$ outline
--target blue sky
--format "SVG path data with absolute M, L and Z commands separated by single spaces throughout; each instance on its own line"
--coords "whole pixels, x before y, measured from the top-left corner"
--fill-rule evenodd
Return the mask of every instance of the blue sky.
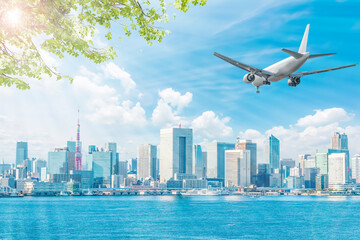
M 47 152 L 55 147 L 65 146 L 67 140 L 75 137 L 75 128 L 78 104 L 81 109 L 82 137 L 85 146 L 92 144 L 103 146 L 106 141 L 117 141 L 123 159 L 135 156 L 137 145 L 143 143 L 159 144 L 159 128 L 181 125 L 194 128 L 194 142 L 206 146 L 206 142 L 216 139 L 222 141 L 234 141 L 237 136 L 252 139 L 258 143 L 260 162 L 262 158 L 262 141 L 270 132 L 281 139 L 281 157 L 297 158 L 298 153 L 314 153 L 317 148 L 329 147 L 332 131 L 345 131 L 349 136 L 351 155 L 360 152 L 360 103 L 358 94 L 360 89 L 359 67 L 303 77 L 300 85 L 295 88 L 288 87 L 286 79 L 261 88 L 261 94 L 256 94 L 254 86 L 245 84 L 242 79 L 245 72 L 213 56 L 215 51 L 245 63 L 261 68 L 288 57 L 280 48 L 298 49 L 306 24 L 310 23 L 308 50 L 312 53 L 338 52 L 335 56 L 313 59 L 306 63 L 301 70 L 311 70 L 344 65 L 359 62 L 360 20 L 358 12 L 360 1 L 267 1 L 209 0 L 205 7 L 193 7 L 186 14 L 176 13 L 176 19 L 163 26 L 172 32 L 162 42 L 149 46 L 135 34 L 119 42 L 116 38 L 108 43 L 102 36 L 104 32 L 100 29 L 94 40 L 98 46 L 114 45 L 118 58 L 98 66 L 83 58 L 67 57 L 61 60 L 46 55 L 47 60 L 58 66 L 59 71 L 75 76 L 75 81 L 72 85 L 65 81 L 57 82 L 51 79 L 32 81 L 31 91 L 22 92 L 12 88 L 0 88 L 0 100 L 7 103 L 0 106 L 0 157 L 9 162 L 14 162 L 16 140 L 29 141 L 30 156 L 47 158 Z M 115 25 L 113 36 L 120 33 Z

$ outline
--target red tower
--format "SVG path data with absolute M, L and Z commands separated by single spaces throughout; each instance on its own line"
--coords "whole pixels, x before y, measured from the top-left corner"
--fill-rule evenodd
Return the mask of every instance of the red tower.
M 82 170 L 82 157 L 80 143 L 80 131 L 79 114 L 79 108 L 78 111 L 78 115 L 77 132 L 76 142 L 75 157 L 75 169 L 78 170 Z

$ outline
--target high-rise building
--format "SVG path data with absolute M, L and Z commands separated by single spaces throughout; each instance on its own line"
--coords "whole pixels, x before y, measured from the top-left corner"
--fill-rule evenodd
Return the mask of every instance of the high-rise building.
M 235 144 L 233 143 L 228 143 L 213 141 L 214 142 L 209 142 L 207 145 L 207 178 L 211 178 L 224 179 L 225 177 L 225 151 L 228 150 L 234 150 L 235 148 Z
M 157 164 L 157 146 L 149 144 L 143 144 L 138 146 L 137 153 L 137 179 L 141 179 L 143 180 L 150 177 L 156 180 L 158 175 L 157 170 L 158 169 Z
M 76 150 L 76 141 L 67 141 L 67 147 L 69 152 L 75 152 Z
M 271 176 L 270 164 L 266 163 L 265 163 L 260 164 L 259 162 L 258 166 L 257 175 L 257 180 L 256 185 L 260 187 L 269 187 L 270 183 L 270 174 Z
M 111 152 L 112 154 L 112 160 L 111 167 L 112 165 L 111 171 L 111 175 L 116 174 L 118 174 L 118 170 L 119 154 L 117 152 L 117 144 L 113 142 L 109 142 L 105 144 L 105 151 Z
M 280 156 L 280 142 L 275 136 L 271 135 L 264 141 L 264 160 L 265 162 L 270 164 L 270 168 L 273 169 L 277 169 L 281 166 L 279 166 Z
M 348 138 L 346 134 L 345 133 L 341 134 L 337 132 L 336 131 L 332 137 L 332 149 L 343 150 L 348 150 Z
M 255 184 L 256 183 L 257 167 L 257 147 L 256 143 L 252 143 L 252 141 L 250 140 L 240 140 L 240 141 L 235 143 L 235 150 L 249 150 L 250 152 L 250 162 L 251 184 Z
M 168 129 L 161 129 L 160 134 L 160 180 L 163 182 L 173 178 L 175 174 L 192 174 L 192 153 L 193 137 L 193 133 L 192 129 L 184 128 L 170 128 Z
M 130 166 L 129 167 L 130 169 L 128 170 L 133 171 L 137 171 L 137 158 L 132 158 L 129 163 Z
M 193 174 L 198 178 L 205 178 L 204 169 L 203 157 L 203 153 L 200 145 L 193 145 L 193 167 L 192 165 Z
M 205 150 L 202 154 L 203 158 L 203 168 L 204 178 L 207 178 L 207 153 Z
M 360 154 L 355 155 L 352 159 L 352 179 L 356 179 L 355 180 L 357 184 L 360 183 Z
M 344 153 L 333 153 L 328 156 L 328 176 L 329 186 L 332 185 L 340 185 L 344 184 L 348 182 L 349 168 L 349 167 L 346 160 L 346 154 Z
M 127 178 L 128 168 L 128 162 L 126 161 L 119 161 L 118 164 L 118 175 L 123 176 L 125 178 Z
M 307 158 L 312 155 L 308 154 L 300 154 L 299 157 L 299 163 L 300 167 L 302 170 L 303 173 L 304 171 L 304 163 L 307 159 Z
M 69 170 L 74 170 L 75 167 L 74 156 L 75 153 L 69 152 L 67 148 L 66 147 L 64 148 L 55 148 L 54 152 L 49 152 L 48 155 L 48 174 L 64 174 L 69 173 Z
M 39 173 L 40 175 L 41 171 L 41 168 L 46 167 L 47 164 L 45 160 L 37 159 L 35 159 L 32 163 L 32 169 L 34 173 Z
M 328 156 L 333 153 L 345 153 L 346 159 L 345 157 L 346 165 L 347 166 L 349 166 L 350 159 L 348 150 L 329 149 L 320 149 L 319 151 L 318 149 L 315 155 L 315 162 L 316 168 L 320 169 L 319 170 L 319 174 L 328 174 Z M 350 174 L 348 174 L 348 177 L 350 177 Z
M 97 187 L 106 187 L 110 188 L 111 187 L 112 177 L 111 171 L 112 167 L 112 156 L 113 156 L 112 152 L 100 151 L 95 151 L 91 153 L 89 157 L 91 158 L 92 166 L 94 181 L 94 186 Z
M 248 187 L 251 183 L 251 150 L 225 150 L 225 187 Z
M 23 164 L 23 161 L 28 158 L 28 143 L 26 142 L 17 142 L 16 151 L 16 165 L 20 165 Z

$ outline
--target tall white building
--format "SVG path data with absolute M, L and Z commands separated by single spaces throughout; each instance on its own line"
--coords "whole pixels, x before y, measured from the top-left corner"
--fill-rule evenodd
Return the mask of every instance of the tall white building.
M 355 155 L 352 159 L 352 179 L 355 179 L 356 181 L 356 183 L 360 183 L 360 154 Z
M 192 174 L 192 157 L 193 137 L 193 133 L 192 129 L 184 128 L 170 128 L 168 129 L 161 129 L 160 134 L 160 181 L 164 182 L 174 177 L 174 174 Z
M 248 187 L 251 183 L 251 150 L 225 150 L 225 186 L 230 187 Z
M 348 173 L 347 174 L 348 168 L 346 158 L 346 153 L 333 153 L 328 156 L 328 174 L 329 188 L 331 184 L 332 185 L 339 185 L 347 183 L 347 179 Z
M 157 178 L 157 146 L 156 146 L 149 144 L 143 144 L 138 146 L 137 153 L 137 179 L 145 179 L 150 177 L 156 180 Z

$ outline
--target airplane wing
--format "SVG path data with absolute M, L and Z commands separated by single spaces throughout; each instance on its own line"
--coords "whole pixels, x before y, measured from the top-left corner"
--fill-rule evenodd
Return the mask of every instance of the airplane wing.
M 250 72 L 257 75 L 261 77 L 268 77 L 274 75 L 273 73 L 254 67 L 251 66 L 234 60 L 218 53 L 214 51 L 214 55 L 227 62 L 248 72 Z
M 309 71 L 293 73 L 294 74 L 290 74 L 290 77 L 300 77 L 305 75 L 309 75 L 319 73 L 331 71 L 345 68 L 356 66 L 358 64 L 353 64 L 349 65 L 337 67 L 318 70 Z

